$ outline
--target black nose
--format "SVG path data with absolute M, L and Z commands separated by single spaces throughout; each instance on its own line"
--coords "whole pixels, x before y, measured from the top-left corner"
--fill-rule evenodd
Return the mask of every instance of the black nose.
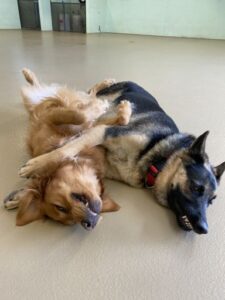
M 97 214 L 93 212 L 89 209 L 88 208 L 85 219 L 81 222 L 81 224 L 86 230 L 90 230 L 94 228 L 97 224 L 99 220 L 100 216 Z
M 91 228 L 92 227 L 90 222 L 88 221 L 83 221 L 82 224 L 85 229 L 90 230 Z
M 208 225 L 207 223 L 203 221 L 204 222 L 200 222 L 196 224 L 195 228 L 194 228 L 197 233 L 202 234 L 207 234 L 208 232 Z

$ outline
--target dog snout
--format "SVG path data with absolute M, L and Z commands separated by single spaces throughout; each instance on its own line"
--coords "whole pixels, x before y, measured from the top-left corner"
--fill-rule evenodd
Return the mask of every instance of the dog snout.
M 85 219 L 81 222 L 81 225 L 87 230 L 92 230 L 97 224 L 100 219 L 100 216 L 96 213 L 95 213 L 88 209 Z
M 208 225 L 206 221 L 199 221 L 195 226 L 195 228 L 194 228 L 197 233 L 200 234 L 207 234 L 208 232 Z
M 99 214 L 101 210 L 102 204 L 100 200 L 93 200 L 89 202 L 89 207 L 92 212 Z

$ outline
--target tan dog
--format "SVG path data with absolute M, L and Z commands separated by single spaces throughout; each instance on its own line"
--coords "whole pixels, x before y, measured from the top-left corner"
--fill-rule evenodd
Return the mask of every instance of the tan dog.
M 23 189 L 11 193 L 4 201 L 7 209 L 18 207 L 17 221 L 17 225 L 23 225 L 47 216 L 52 219 L 68 225 L 80 223 L 87 229 L 93 229 L 99 220 L 99 213 L 104 212 L 117 211 L 120 207 L 105 194 L 102 180 L 103 178 L 105 162 L 105 152 L 102 147 L 90 148 L 86 147 L 73 161 L 66 159 L 58 164 L 48 168 L 48 176 L 44 176 L 29 179 Z M 110 105 L 108 101 L 96 98 L 96 93 L 103 88 L 109 86 L 114 82 L 111 80 L 106 80 L 96 85 L 87 93 L 70 90 L 68 88 L 57 85 L 46 85 L 40 84 L 36 76 L 30 71 L 24 68 L 23 73 L 30 85 L 22 88 L 23 101 L 30 118 L 27 142 L 29 153 L 33 157 L 49 152 L 61 146 L 65 143 L 81 135 L 83 130 L 92 126 L 100 124 L 109 124 L 126 125 L 129 121 L 131 110 L 129 103 L 125 101 L 117 106 L 117 114 L 101 121 L 96 120 L 108 110 Z

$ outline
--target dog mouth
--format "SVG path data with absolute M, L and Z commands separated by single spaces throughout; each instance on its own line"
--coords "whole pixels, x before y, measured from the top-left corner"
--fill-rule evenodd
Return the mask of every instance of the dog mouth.
M 194 229 L 190 221 L 187 216 L 188 215 L 181 215 L 183 216 L 179 216 L 178 219 L 180 226 L 181 224 L 182 229 L 187 230 L 185 231 L 190 231 Z

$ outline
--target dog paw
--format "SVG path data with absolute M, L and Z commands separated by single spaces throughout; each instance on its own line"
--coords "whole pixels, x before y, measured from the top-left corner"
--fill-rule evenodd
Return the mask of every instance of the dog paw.
M 21 190 L 16 190 L 12 192 L 8 195 L 7 195 L 3 201 L 4 203 L 4 207 L 9 210 L 17 208 L 19 205 L 19 198 L 17 197 L 19 192 L 23 191 Z
M 103 84 L 106 86 L 104 87 L 109 87 L 114 84 L 116 83 L 116 79 L 107 79 L 103 81 Z
M 47 159 L 48 155 L 46 154 L 45 154 L 38 157 L 32 159 L 27 162 L 19 171 L 19 176 L 25 178 L 38 178 L 41 174 L 45 175 L 45 172 L 47 172 Z
M 118 121 L 119 125 L 127 125 L 129 123 L 132 112 L 131 103 L 129 101 L 125 100 L 124 100 L 122 101 L 121 101 L 117 108 Z

